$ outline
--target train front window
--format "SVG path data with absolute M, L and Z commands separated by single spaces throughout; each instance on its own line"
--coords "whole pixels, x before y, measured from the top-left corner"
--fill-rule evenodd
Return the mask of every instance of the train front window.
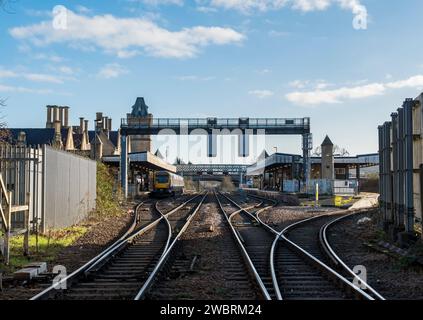
M 157 183 L 167 183 L 168 181 L 168 176 L 165 176 L 160 175 L 156 176 L 156 179 Z

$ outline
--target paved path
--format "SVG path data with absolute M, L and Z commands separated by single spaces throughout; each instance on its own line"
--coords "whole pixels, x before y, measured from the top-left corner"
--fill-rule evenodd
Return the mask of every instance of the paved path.
M 378 202 L 379 194 L 373 193 L 359 193 L 362 198 L 355 203 L 348 209 L 351 210 L 362 209 L 374 207 L 378 205 Z

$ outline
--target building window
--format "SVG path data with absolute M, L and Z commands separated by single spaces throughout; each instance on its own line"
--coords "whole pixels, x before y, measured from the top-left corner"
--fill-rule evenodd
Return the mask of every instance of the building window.
M 345 175 L 346 173 L 346 169 L 344 168 L 335 168 L 335 171 L 336 175 Z

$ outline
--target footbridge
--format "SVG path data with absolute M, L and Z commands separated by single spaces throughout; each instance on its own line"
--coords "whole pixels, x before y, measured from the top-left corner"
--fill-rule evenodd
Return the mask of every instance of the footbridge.
M 254 135 L 299 135 L 303 136 L 302 143 L 303 156 L 304 160 L 303 177 L 304 181 L 308 181 L 310 176 L 310 152 L 312 149 L 312 137 L 310 131 L 310 118 L 150 118 L 147 122 L 143 117 L 138 118 L 122 119 L 121 124 L 121 157 L 120 161 L 121 181 L 125 195 L 127 195 L 128 183 L 128 137 L 137 135 L 146 136 L 162 134 L 165 135 L 187 135 L 191 134 L 208 136 L 207 143 L 208 153 L 208 157 L 212 158 L 217 156 L 217 135 L 238 135 L 239 145 L 238 154 L 242 157 L 248 157 L 250 153 L 249 146 L 249 136 Z

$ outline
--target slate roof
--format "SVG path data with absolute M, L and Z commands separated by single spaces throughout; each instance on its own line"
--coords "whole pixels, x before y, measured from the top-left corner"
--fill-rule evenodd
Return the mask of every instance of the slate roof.
M 327 134 L 324 140 L 321 145 L 324 146 L 333 146 L 333 144 L 328 135 Z
M 54 139 L 55 132 L 54 128 L 16 128 L 7 130 L 11 133 L 11 139 L 9 139 L 9 143 L 17 143 L 20 132 L 25 132 L 26 136 L 27 146 L 34 146 L 46 144 L 51 145 Z
M 146 117 L 148 114 L 148 106 L 147 106 L 143 97 L 138 97 L 136 100 L 135 104 L 132 106 L 132 110 L 131 115 L 134 117 Z

